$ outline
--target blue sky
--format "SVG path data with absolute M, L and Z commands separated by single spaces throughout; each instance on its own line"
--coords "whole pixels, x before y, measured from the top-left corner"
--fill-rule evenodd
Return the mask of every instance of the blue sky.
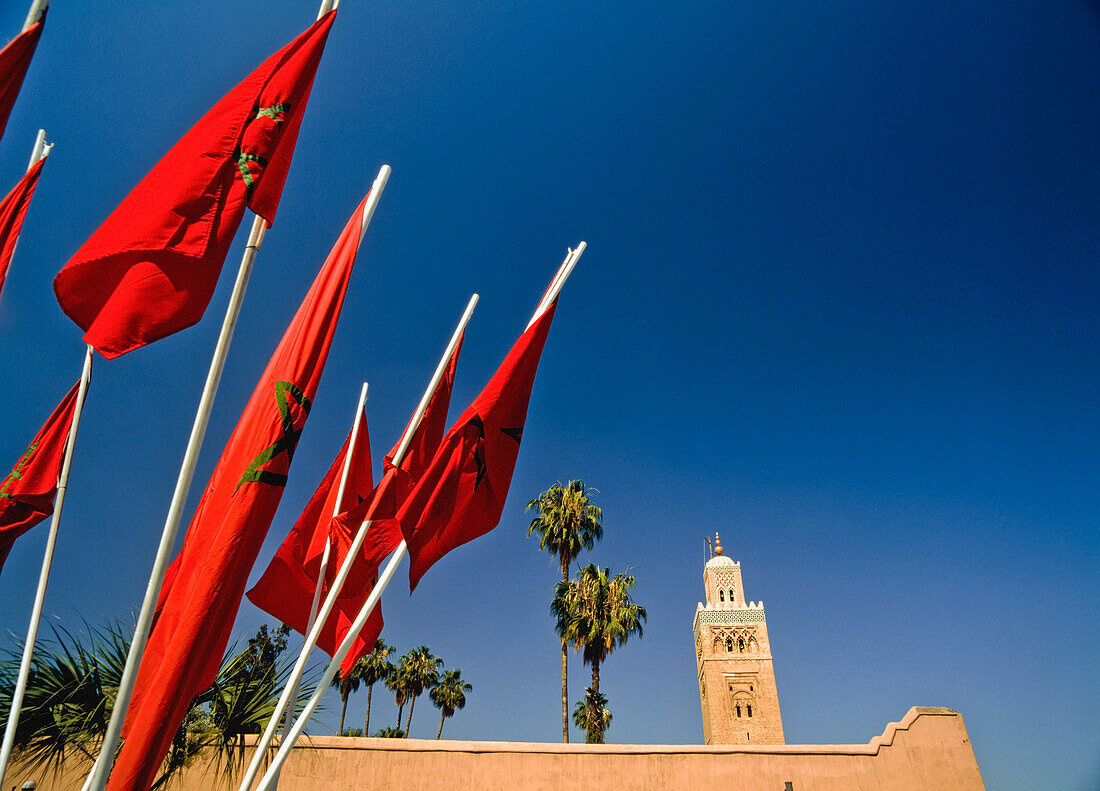
M 476 686 L 467 706 L 444 729 L 451 738 L 554 740 L 560 735 L 558 656 L 547 607 L 556 567 L 525 535 L 524 503 L 557 480 L 580 478 L 600 491 L 607 537 L 586 560 L 632 570 L 649 616 L 645 637 L 610 657 L 601 681 L 616 717 L 608 738 L 617 742 L 702 742 L 690 620 L 702 593 L 703 536 L 719 531 L 729 554 L 742 562 L 748 598 L 765 600 L 788 742 L 864 743 L 916 704 L 960 709 L 989 789 L 1095 788 L 1100 779 L 1098 583 L 1100 324 L 1096 314 L 1100 154 L 1100 5 L 1084 0 L 899 4 L 805 3 L 442 3 L 345 0 L 326 49 L 279 214 L 258 259 L 195 480 L 200 491 L 262 368 L 340 229 L 384 162 L 394 171 L 357 266 L 331 357 L 260 565 L 274 552 L 346 434 L 361 380 L 370 380 L 369 421 L 377 457 L 397 439 L 470 292 L 482 295 L 467 337 L 453 404 L 457 411 L 474 397 L 525 323 L 567 246 L 585 238 L 590 246 L 563 295 L 538 376 L 509 504 L 497 530 L 440 562 L 411 597 L 397 585 L 385 596 L 386 638 L 402 651 L 425 642 Z M 17 181 L 40 125 L 54 143 L 0 302 L 0 351 L 8 410 L 0 428 L 0 457 L 14 461 L 81 369 L 80 334 L 53 301 L 51 277 L 156 160 L 221 94 L 314 19 L 314 3 L 274 1 L 104 4 L 57 2 L 0 147 L 0 181 Z M 112 362 L 98 359 L 77 449 L 46 612 L 68 628 L 128 616 L 139 604 L 232 278 L 227 273 L 200 325 Z M 24 631 L 45 530 L 19 540 L 0 577 L 0 630 Z M 27 8 L 8 2 L 0 9 L 0 39 L 16 35 Z M 234 632 L 243 637 L 269 618 L 245 602 Z M 421 701 L 412 735 L 434 736 L 436 710 Z M 371 729 L 397 716 L 377 694 Z M 579 698 L 588 670 L 574 661 L 571 696 Z M 335 728 L 336 697 L 314 730 Z M 243 246 L 243 231 L 226 265 L 234 271 Z M 362 693 L 348 715 L 362 717 Z

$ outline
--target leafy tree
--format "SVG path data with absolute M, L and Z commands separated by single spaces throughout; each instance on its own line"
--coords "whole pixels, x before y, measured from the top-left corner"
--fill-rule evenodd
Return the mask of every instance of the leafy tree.
M 406 736 L 411 732 L 411 722 L 415 701 L 423 692 L 438 683 L 439 677 L 439 669 L 443 664 L 443 660 L 431 654 L 430 650 L 425 644 L 411 650 L 401 658 L 399 671 L 408 697 L 410 707 L 405 727 Z
M 601 569 L 592 563 L 578 570 L 575 580 L 557 583 L 550 613 L 555 617 L 558 634 L 582 652 L 584 663 L 592 666 L 592 683 L 587 700 L 590 708 L 586 742 L 591 743 L 603 743 L 602 731 L 596 726 L 603 716 L 596 708 L 599 698 L 600 666 L 615 648 L 624 644 L 632 634 L 642 636 L 646 609 L 634 602 L 629 593 L 637 583 L 633 576 L 622 573 L 612 576 L 608 567 Z
M 436 739 L 440 740 L 445 718 L 453 716 L 456 710 L 464 708 L 466 701 L 466 693 L 472 692 L 473 686 L 461 678 L 461 669 L 446 670 L 436 685 L 430 690 L 429 695 L 434 705 L 441 710 L 441 719 Z
M 539 514 L 528 527 L 528 537 L 533 533 L 539 534 L 539 548 L 557 556 L 562 574 L 562 583 L 568 583 L 571 564 L 582 550 L 591 550 L 595 543 L 602 538 L 602 510 L 589 502 L 589 493 L 597 490 L 587 488 L 582 481 L 572 480 L 564 487 L 557 483 L 528 503 L 525 510 L 535 510 Z M 562 688 L 562 716 L 563 742 L 569 742 L 568 717 L 567 642 L 563 637 L 561 662 Z
M 393 666 L 387 659 L 389 654 L 395 649 L 387 645 L 382 639 L 378 638 L 371 652 L 358 660 L 355 665 L 363 684 L 367 686 L 368 696 L 363 734 L 369 733 L 369 723 L 372 699 L 373 685 L 379 681 L 385 679 Z
M 592 688 L 587 688 L 585 697 L 578 701 L 572 715 L 574 724 L 583 731 L 598 730 L 601 735 L 600 742 L 602 742 L 602 735 L 609 729 L 613 716 L 607 705 L 607 697 L 600 693 L 593 693 Z M 593 712 L 597 716 L 592 718 Z
M 255 636 L 249 639 L 246 649 L 242 653 L 247 671 L 259 670 L 265 672 L 274 668 L 278 657 L 284 652 L 287 646 L 287 638 L 290 632 L 290 627 L 284 623 L 270 632 L 267 624 L 263 624 L 259 628 Z

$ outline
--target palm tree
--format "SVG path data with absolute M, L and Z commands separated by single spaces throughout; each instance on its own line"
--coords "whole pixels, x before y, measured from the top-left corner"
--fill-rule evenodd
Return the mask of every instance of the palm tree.
M 387 662 L 387 670 L 384 680 L 385 686 L 394 694 L 395 702 L 398 707 L 397 722 L 394 730 L 400 730 L 401 718 L 404 704 L 408 701 L 408 691 L 402 671 L 400 667 L 391 663 Z
M 600 693 L 593 693 L 592 688 L 586 688 L 586 697 L 578 701 L 573 712 L 573 722 L 578 728 L 587 732 L 592 727 L 598 728 L 601 735 L 609 729 L 613 716 L 607 705 L 607 697 Z M 590 716 L 594 711 L 598 716 L 590 721 Z
M 464 708 L 466 701 L 466 693 L 472 692 L 473 686 L 461 678 L 461 673 L 459 669 L 445 671 L 439 681 L 430 691 L 429 695 L 434 705 L 441 710 L 441 719 L 436 739 L 440 739 L 445 719 L 453 715 L 456 710 Z
M 52 639 L 41 640 L 36 649 L 14 746 L 21 763 L 32 769 L 56 768 L 75 755 L 91 763 L 106 731 L 132 637 L 122 624 L 113 623 L 101 628 L 89 628 L 86 640 L 54 626 Z M 192 700 L 152 789 L 166 785 L 194 754 L 207 745 L 216 748 L 219 764 L 230 774 L 241 764 L 244 734 L 258 734 L 271 717 L 291 669 L 291 663 L 278 659 L 285 646 L 286 632 L 279 628 L 269 634 L 265 625 L 241 652 L 230 646 L 213 684 Z M 22 650 L 20 646 L 0 651 L 0 721 L 6 721 Z M 314 692 L 312 681 L 301 686 L 296 704 L 300 709 Z
M 381 729 L 373 735 L 376 737 L 385 738 L 404 738 L 405 734 L 400 728 L 391 727 L 387 727 Z
M 362 683 L 366 685 L 368 692 L 364 729 L 363 734 L 369 733 L 369 724 L 373 687 L 375 683 L 386 678 L 392 665 L 387 659 L 388 655 L 394 650 L 393 646 L 388 646 L 383 639 L 377 637 L 375 645 L 371 652 L 357 660 L 355 666 L 358 670 Z
M 416 698 L 439 681 L 439 674 L 438 670 L 443 664 L 443 660 L 431 654 L 430 649 L 426 646 L 422 645 L 411 650 L 401 658 L 400 670 L 409 699 L 410 708 L 405 728 L 406 736 L 410 733 L 412 715 Z
M 528 503 L 525 510 L 537 510 L 538 516 L 529 524 L 528 535 L 538 532 L 540 548 L 558 557 L 562 574 L 562 583 L 568 583 L 570 566 L 582 550 L 591 550 L 595 543 L 602 538 L 602 510 L 589 502 L 589 493 L 597 490 L 586 488 L 582 481 L 572 480 L 563 488 L 559 482 Z M 567 642 L 562 638 L 562 715 L 563 743 L 569 743 L 568 721 Z
M 358 690 L 361 680 L 359 673 L 359 665 L 357 661 L 346 675 L 338 668 L 331 683 L 331 687 L 338 688 L 342 704 L 338 734 L 342 735 L 344 731 L 344 723 L 347 705 L 350 694 Z
M 642 624 L 646 619 L 646 609 L 633 601 L 629 593 L 636 585 L 635 577 L 621 573 L 612 577 L 608 567 L 601 569 L 592 563 L 578 570 L 575 580 L 557 584 L 551 608 L 559 635 L 582 651 L 583 661 L 592 667 L 592 681 L 588 696 L 589 714 L 586 742 L 603 743 L 603 736 L 597 725 L 603 718 L 596 708 L 599 697 L 599 676 L 600 666 L 615 648 L 624 644 L 632 634 L 642 637 Z

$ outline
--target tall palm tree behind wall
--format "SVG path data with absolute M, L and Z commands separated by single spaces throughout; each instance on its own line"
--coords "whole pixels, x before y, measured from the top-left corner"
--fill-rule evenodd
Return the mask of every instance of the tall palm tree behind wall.
M 441 719 L 436 739 L 440 740 L 445 718 L 453 716 L 456 710 L 464 708 L 466 701 L 466 693 L 472 692 L 473 686 L 461 678 L 461 670 L 455 669 L 445 671 L 438 683 L 430 690 L 429 695 L 434 705 L 441 710 Z
M 584 662 L 592 667 L 592 681 L 587 700 L 590 708 L 586 741 L 590 743 L 603 743 L 603 734 L 598 724 L 603 721 L 603 713 L 598 710 L 600 671 L 601 665 L 614 649 L 622 645 L 633 635 L 642 636 L 646 609 L 634 602 L 630 593 L 637 583 L 633 576 L 622 573 L 612 576 L 609 567 L 601 569 L 592 563 L 579 570 L 575 580 L 558 583 L 551 609 L 559 635 L 582 652 Z
M 384 678 L 384 684 L 394 695 L 395 703 L 398 707 L 397 720 L 394 730 L 400 730 L 402 711 L 405 704 L 408 698 L 408 693 L 406 683 L 403 675 L 400 666 L 387 662 L 387 672 Z
M 371 652 L 357 661 L 355 665 L 358 669 L 362 683 L 366 685 L 368 694 L 365 718 L 364 734 L 369 734 L 369 724 L 373 687 L 375 683 L 386 678 L 392 665 L 387 659 L 394 648 L 386 644 L 382 638 L 377 638 L 375 645 Z
M 528 535 L 538 533 L 540 548 L 558 557 L 563 584 L 568 582 L 570 566 L 582 550 L 590 550 L 602 537 L 602 510 L 589 502 L 589 493 L 596 491 L 586 487 L 581 480 L 572 480 L 564 487 L 557 483 L 527 504 L 526 510 L 534 510 L 539 514 L 528 527 Z M 563 743 L 569 743 L 568 685 L 567 670 L 568 659 L 567 642 L 563 637 L 561 662 L 562 692 L 562 717 Z
M 406 735 L 410 734 L 411 722 L 415 701 L 423 692 L 439 682 L 439 669 L 443 664 L 443 660 L 433 655 L 427 646 L 422 645 L 411 650 L 401 658 L 400 671 L 403 678 L 410 706 L 405 728 Z
M 344 724 L 347 705 L 350 694 L 358 690 L 361 680 L 359 663 L 357 661 L 345 676 L 341 670 L 337 670 L 332 682 L 332 686 L 339 689 L 342 706 L 339 727 L 339 735 L 344 735 Z

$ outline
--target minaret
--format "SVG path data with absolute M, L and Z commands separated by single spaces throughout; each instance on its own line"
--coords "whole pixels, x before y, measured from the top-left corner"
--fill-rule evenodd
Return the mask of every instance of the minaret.
M 745 601 L 740 564 L 725 556 L 716 533 L 712 556 L 705 565 L 704 580 L 706 603 L 698 605 L 693 626 L 695 638 L 705 744 L 785 744 L 763 603 Z

